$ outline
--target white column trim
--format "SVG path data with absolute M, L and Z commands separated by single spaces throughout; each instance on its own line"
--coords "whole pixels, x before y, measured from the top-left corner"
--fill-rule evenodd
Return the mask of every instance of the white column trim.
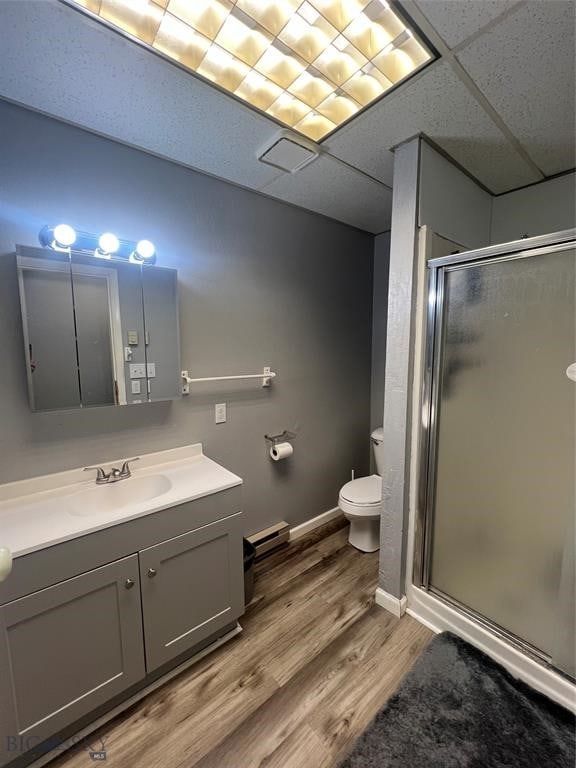
M 375 601 L 377 605 L 383 608 L 399 618 L 403 616 L 406 611 L 407 600 L 405 595 L 400 598 L 398 598 L 385 591 L 378 586 L 375 593 Z

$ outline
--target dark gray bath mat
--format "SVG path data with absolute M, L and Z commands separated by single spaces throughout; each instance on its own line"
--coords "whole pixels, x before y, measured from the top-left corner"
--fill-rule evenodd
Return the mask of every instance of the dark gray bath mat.
M 357 743 L 341 768 L 574 768 L 576 761 L 575 747 L 576 723 L 572 714 L 514 678 L 503 668 L 477 649 L 450 633 L 443 633 L 434 638 L 396 693 Z

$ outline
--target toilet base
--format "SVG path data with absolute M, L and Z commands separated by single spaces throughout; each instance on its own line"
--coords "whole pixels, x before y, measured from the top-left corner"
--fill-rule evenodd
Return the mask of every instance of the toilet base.
M 348 540 L 350 544 L 360 551 L 368 553 L 377 551 L 380 547 L 380 517 L 372 518 L 360 518 L 356 516 L 345 515 L 350 523 L 350 527 Z

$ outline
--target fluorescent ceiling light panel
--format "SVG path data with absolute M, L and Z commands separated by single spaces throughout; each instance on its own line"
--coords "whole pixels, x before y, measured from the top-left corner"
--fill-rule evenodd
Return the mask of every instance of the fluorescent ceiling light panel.
M 225 0 L 67 0 L 80 6 L 193 72 L 198 74 L 284 125 L 315 141 L 320 141 L 390 89 L 410 76 L 434 58 L 432 51 L 395 9 L 384 0 Z

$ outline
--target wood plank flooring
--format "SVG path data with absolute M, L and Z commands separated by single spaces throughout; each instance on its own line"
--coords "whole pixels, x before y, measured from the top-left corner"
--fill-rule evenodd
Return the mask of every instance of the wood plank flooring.
M 348 545 L 345 520 L 337 520 L 290 544 L 284 551 L 274 554 L 257 566 L 255 596 L 241 622 L 245 632 L 101 728 L 89 742 L 98 745 L 104 740 L 109 768 L 334 768 L 397 687 L 433 634 L 408 616 L 398 619 L 374 605 L 378 565 L 377 554 L 362 554 Z M 52 765 L 56 768 L 86 768 L 91 762 L 86 749 L 61 755 Z

